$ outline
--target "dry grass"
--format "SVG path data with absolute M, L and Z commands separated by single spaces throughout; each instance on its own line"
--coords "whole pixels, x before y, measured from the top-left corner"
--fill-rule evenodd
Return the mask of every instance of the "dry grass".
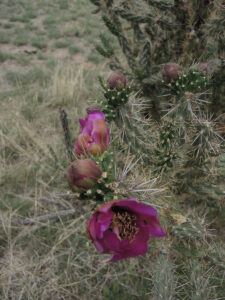
M 100 96 L 97 81 L 96 74 L 105 74 L 105 65 L 95 67 L 89 63 L 82 64 L 74 70 L 70 63 L 63 62 L 58 64 L 52 75 L 41 87 L 38 83 L 30 86 L 26 90 L 19 82 L 16 88 L 17 92 L 14 96 L 8 96 L 2 103 L 0 130 L 1 144 L 1 184 L 0 255 L 1 274 L 0 279 L 0 291 L 1 299 L 116 299 L 148 299 L 152 287 L 150 262 L 158 252 L 160 242 L 152 241 L 150 251 L 146 256 L 114 264 L 107 264 L 109 257 L 100 255 L 85 235 L 87 221 L 90 216 L 89 210 L 81 213 L 78 205 L 62 199 L 62 203 L 69 208 L 75 207 L 77 213 L 70 217 L 63 217 L 57 222 L 38 223 L 32 226 L 20 225 L 20 220 L 26 217 L 33 217 L 57 211 L 60 207 L 39 201 L 40 197 L 45 197 L 52 199 L 57 192 L 66 192 L 68 189 L 65 171 L 69 163 L 67 159 L 59 118 L 58 108 L 64 106 L 68 113 L 69 125 L 74 138 L 79 131 L 78 118 L 85 116 L 88 103 Z
M 85 109 L 90 100 L 99 97 L 99 91 L 96 84 L 96 73 L 104 74 L 104 65 L 97 68 L 88 63 L 80 65 L 75 71 L 69 63 L 63 63 L 58 65 L 51 77 L 41 87 L 37 84 L 26 89 L 18 83 L 16 88 L 17 92 L 13 97 L 8 96 L 2 103 L 0 130 L 1 144 L 1 197 L 0 244 L 1 286 L 0 291 L 1 299 L 69 299 L 114 299 L 120 295 L 122 299 L 139 299 L 140 295 L 145 299 L 145 294 L 151 284 L 151 274 L 148 264 L 151 255 L 116 264 L 107 264 L 108 257 L 101 256 L 88 240 L 85 234 L 87 221 L 91 212 L 81 213 L 77 207 L 77 213 L 70 217 L 61 218 L 59 222 L 42 223 L 27 227 L 19 224 L 21 219 L 53 212 L 60 209 L 56 206 L 40 202 L 39 198 L 44 196 L 50 198 L 57 192 L 66 192 L 68 188 L 65 176 L 65 171 L 68 165 L 59 118 L 58 109 L 62 106 L 67 109 L 72 135 L 75 137 L 79 129 L 77 119 L 86 115 Z M 74 207 L 73 203 L 61 200 L 69 208 Z M 140 278 L 138 274 L 140 267 L 145 276 Z M 142 263 L 146 264 L 146 268 L 141 267 Z M 153 243 L 151 252 L 155 252 Z

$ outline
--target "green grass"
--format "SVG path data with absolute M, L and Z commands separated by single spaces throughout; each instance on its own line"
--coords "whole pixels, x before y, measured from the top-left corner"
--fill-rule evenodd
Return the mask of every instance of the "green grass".
M 97 65 L 99 62 L 100 64 L 101 59 L 100 55 L 96 54 L 91 54 L 93 53 L 89 54 L 87 58 L 89 62 L 91 62 Z
M 46 39 L 37 37 L 36 38 L 32 38 L 31 41 L 31 45 L 36 48 L 40 49 L 44 49 L 47 48 L 47 44 L 48 46 Z
M 22 66 L 26 66 L 30 65 L 31 59 L 30 57 L 25 54 L 22 53 L 17 55 L 16 54 L 15 61 Z
M 37 13 L 34 11 L 27 11 L 24 15 L 23 17 L 30 19 L 35 19 L 37 17 Z
M 24 86 L 35 83 L 36 81 L 40 85 L 42 86 L 48 80 L 48 76 L 43 70 L 36 67 L 35 67 L 24 73 L 10 71 L 5 74 L 5 79 L 11 84 L 15 86 L 20 85 Z
M 24 29 L 30 31 L 34 31 L 38 30 L 38 27 L 32 24 L 34 23 L 30 22 L 26 24 L 25 23 Z
M 48 38 L 53 39 L 53 40 L 58 39 L 62 36 L 60 31 L 57 27 L 53 26 L 49 26 L 47 30 L 48 30 L 47 33 Z
M 4 27 L 2 28 L 8 29 L 13 28 L 15 25 L 12 23 L 6 23 L 2 25 Z
M 57 19 L 53 16 L 49 16 L 47 17 L 43 20 L 43 24 L 46 28 L 47 27 L 50 25 L 56 24 L 57 23 Z
M 56 59 L 52 58 L 48 60 L 47 60 L 45 64 L 48 69 L 53 70 L 54 70 L 57 65 L 57 63 L 58 63 Z
M 73 55 L 74 54 L 78 54 L 76 53 L 82 52 L 82 48 L 80 47 L 71 45 L 68 49 L 69 53 Z
M 71 40 L 59 40 L 55 42 L 54 45 L 55 48 L 66 48 L 70 46 L 72 42 Z
M 0 32 L 0 43 L 2 44 L 6 44 L 10 43 L 11 39 L 10 37 L 10 33 L 6 32 L 2 32 L 4 31 Z
M 43 228 L 36 229 L 31 226 L 23 226 L 20 221 L 25 218 L 53 212 L 57 207 L 42 203 L 38 200 L 42 196 L 51 197 L 54 193 L 68 191 L 68 186 L 65 175 L 68 164 L 59 116 L 59 108 L 63 106 L 67 111 L 72 136 L 75 137 L 79 131 L 78 118 L 86 115 L 87 99 L 100 97 L 95 78 L 97 73 L 104 73 L 102 68 L 87 62 L 85 54 L 91 50 L 84 46 L 85 39 L 91 34 L 84 32 L 84 19 L 80 19 L 76 13 L 78 8 L 83 10 L 83 15 L 85 19 L 98 17 L 92 14 L 93 6 L 87 1 L 42 0 L 38 1 L 22 0 L 4 0 L 0 10 L 0 43 L 5 43 L 0 52 L 1 74 L 0 100 L 1 104 L 0 117 L 0 211 L 0 263 L 1 267 L 0 300 L 17 299 L 64 299 L 71 300 L 97 297 L 103 299 L 103 283 L 100 279 L 110 272 L 109 266 L 103 271 L 96 269 L 96 263 L 100 265 L 101 258 L 87 239 L 85 233 L 86 221 L 78 211 L 75 216 L 62 218 L 59 222 L 49 224 Z M 73 54 L 83 55 L 84 64 L 75 64 Z M 55 53 L 62 53 L 67 57 L 56 58 Z M 95 288 L 96 282 L 101 282 L 99 291 Z M 75 265 L 79 265 L 79 272 L 75 271 Z M 72 286 L 81 279 L 81 284 Z M 68 201 L 65 205 L 74 205 Z M 111 288 L 110 284 L 107 279 L 107 286 Z M 63 47 L 65 51 L 56 50 Z M 37 20 L 40 15 L 43 21 Z M 113 268 L 112 273 L 117 276 Z M 23 44 L 27 47 L 20 48 Z
M 17 46 L 23 46 L 27 44 L 28 44 L 29 38 L 27 36 L 23 35 L 18 35 L 14 41 L 13 42 L 14 45 Z
M 69 8 L 69 1 L 67 0 L 60 0 L 59 3 L 59 8 L 63 10 L 68 10 Z
M 9 59 L 15 59 L 15 56 L 11 54 L 0 51 L 0 62 L 3 62 Z
M 48 58 L 47 54 L 41 53 L 43 52 L 38 52 L 37 57 L 39 60 L 46 60 Z
M 13 16 L 9 18 L 10 22 L 15 22 L 28 23 L 29 22 L 29 18 L 25 16 Z

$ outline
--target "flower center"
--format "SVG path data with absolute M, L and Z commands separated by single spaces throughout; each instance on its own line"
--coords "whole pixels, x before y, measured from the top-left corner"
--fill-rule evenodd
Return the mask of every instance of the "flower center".
M 113 232 L 117 234 L 118 238 L 121 240 L 127 239 L 131 242 L 130 243 L 134 240 L 136 235 L 139 231 L 139 229 L 136 224 L 136 216 L 126 211 L 125 211 L 122 210 L 114 212 L 114 213 L 110 226 L 110 228 Z

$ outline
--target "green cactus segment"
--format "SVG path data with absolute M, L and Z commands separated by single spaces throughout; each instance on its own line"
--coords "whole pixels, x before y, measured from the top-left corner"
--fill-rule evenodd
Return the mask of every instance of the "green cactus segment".
M 117 90 L 112 90 L 108 89 L 104 94 L 105 97 L 107 101 L 112 107 L 116 108 L 121 105 L 123 105 L 127 103 L 129 99 L 129 95 L 131 91 L 130 88 L 125 88 L 127 89 Z
M 150 299 L 157 300 L 176 299 L 175 294 L 176 294 L 175 289 L 177 284 L 176 283 L 176 278 L 174 272 L 174 267 L 170 260 L 168 255 L 164 254 L 160 254 L 158 257 L 157 261 L 154 263 L 153 268 L 153 290 L 154 296 Z
M 113 56 L 114 52 L 114 51 L 111 45 L 110 41 L 104 34 L 100 34 L 99 36 L 101 41 L 101 44 L 97 44 L 95 47 L 98 52 L 103 56 L 107 58 L 109 58 Z
M 205 240 L 207 236 L 209 238 L 210 234 L 207 229 L 207 227 L 204 221 L 205 220 L 200 217 L 196 216 L 188 216 L 185 221 L 180 224 L 173 225 L 171 229 L 171 235 L 172 235 L 178 239 L 180 239 L 183 241 L 198 241 Z
M 101 107 L 102 112 L 105 114 L 107 121 L 109 121 L 109 122 L 115 119 L 118 113 L 118 109 L 120 109 L 120 107 L 124 105 L 128 102 L 131 89 L 129 88 L 117 90 L 116 89 L 112 90 L 111 89 L 107 89 L 104 87 L 105 90 L 104 95 L 104 100 L 97 100 L 97 102 Z
M 157 145 L 155 149 L 154 148 L 156 172 L 161 172 L 166 170 L 169 168 L 173 167 L 173 164 L 178 155 L 177 154 L 176 145 L 177 135 L 177 131 L 175 127 L 175 123 L 173 122 L 164 122 L 164 123 L 160 129 L 159 141 Z
M 102 17 L 103 21 L 108 28 L 111 33 L 116 36 L 120 36 L 120 32 L 121 32 L 120 28 L 119 28 L 114 24 L 110 20 L 106 15 L 103 15 Z
M 201 120 L 195 124 L 196 137 L 194 137 L 193 145 L 194 151 L 194 157 L 200 161 L 204 161 L 209 157 L 213 155 L 216 155 L 219 148 L 219 143 L 222 139 L 215 131 L 213 122 L 208 121 L 204 119 L 202 120 Z
M 225 61 L 224 59 L 220 59 L 219 62 L 218 66 L 216 70 L 212 76 L 211 82 L 212 88 L 212 102 L 211 109 L 213 113 L 220 114 L 225 112 L 225 83 L 224 85 L 225 79 Z
M 146 127 L 150 128 L 149 127 L 149 124 L 143 125 L 139 116 L 134 116 L 129 105 L 125 105 L 127 106 L 122 106 L 118 111 L 115 119 L 114 120 L 117 127 L 122 130 L 122 138 L 123 142 L 127 144 L 132 154 L 139 155 L 141 155 L 144 160 L 149 163 L 153 163 L 151 161 L 150 151 L 148 145 L 149 147 L 149 142 L 150 141 L 146 142 L 147 140 L 145 134 Z
M 207 86 L 208 80 L 205 73 L 196 71 L 191 69 L 190 68 L 187 72 L 183 72 L 179 78 L 175 81 L 171 81 L 169 84 L 165 83 L 165 81 L 161 82 L 167 84 L 166 85 L 169 89 L 172 95 L 176 95 L 185 93 L 186 92 L 199 92 Z

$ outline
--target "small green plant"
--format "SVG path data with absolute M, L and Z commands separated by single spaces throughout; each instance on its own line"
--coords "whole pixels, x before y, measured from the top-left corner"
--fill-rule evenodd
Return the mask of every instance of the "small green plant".
M 7 32 L 0 32 L 0 44 L 6 44 L 10 43 L 11 39 L 9 33 Z
M 47 33 L 48 38 L 53 39 L 59 39 L 61 37 L 61 33 L 59 29 L 56 27 L 51 26 L 46 29 L 48 30 Z
M 8 29 L 13 28 L 15 25 L 12 23 L 5 23 L 4 25 L 3 23 L 3 28 Z
M 10 22 L 15 22 L 28 23 L 29 22 L 29 18 L 28 17 L 24 15 L 25 16 L 13 16 L 9 18 Z
M 59 8 L 63 10 L 69 9 L 69 2 L 66 0 L 60 0 L 59 3 Z
M 100 61 L 101 60 L 100 56 L 96 53 L 97 54 L 91 53 L 90 53 L 87 58 L 88 60 L 89 61 L 97 65 Z
M 0 50 L 0 62 L 3 62 L 9 59 L 14 59 L 15 58 L 14 55 L 8 53 L 2 52 Z
M 71 55 L 76 54 L 82 52 L 82 48 L 80 47 L 71 45 L 68 49 L 68 50 Z
M 34 23 L 30 22 L 28 23 L 26 23 L 24 27 L 25 30 L 34 31 L 38 30 L 38 27 L 32 24 Z
M 31 41 L 31 45 L 36 48 L 40 49 L 44 49 L 47 48 L 47 42 L 46 40 L 42 38 L 36 37 L 37 38 L 32 38 Z
M 36 68 L 32 68 L 34 69 L 31 69 L 25 73 L 16 72 L 10 71 L 5 74 L 5 79 L 10 83 L 15 86 L 20 85 L 25 86 L 29 84 L 38 83 L 41 87 L 47 81 L 48 77 L 48 76 L 42 69 Z
M 28 37 L 23 35 L 18 35 L 14 41 L 13 42 L 14 45 L 17 46 L 23 46 L 27 44 L 28 44 Z
M 55 48 L 66 48 L 70 46 L 72 42 L 71 40 L 59 40 L 55 42 L 54 45 Z
M 29 10 L 31 11 L 27 11 L 23 16 L 23 17 L 31 19 L 35 19 L 37 17 L 37 13 L 35 11 Z
M 56 24 L 57 23 L 57 19 L 53 16 L 49 16 L 47 17 L 43 20 L 43 24 L 46 28 L 47 27 L 50 25 Z

